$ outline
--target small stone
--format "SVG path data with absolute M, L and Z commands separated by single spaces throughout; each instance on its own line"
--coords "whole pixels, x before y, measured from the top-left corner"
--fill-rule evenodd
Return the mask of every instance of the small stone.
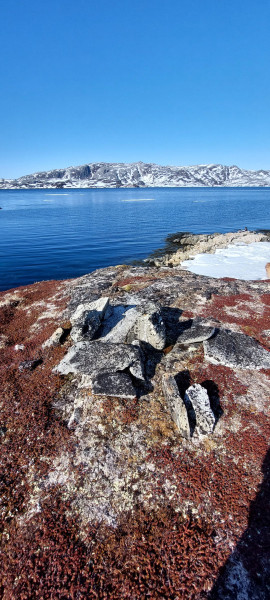
M 16 351 L 20 351 L 25 349 L 25 348 L 24 344 L 17 344 L 14 346 L 14 350 Z
M 92 390 L 93 394 L 98 395 L 115 396 L 115 397 L 132 399 L 136 397 L 136 392 L 131 380 L 128 374 L 124 373 L 108 373 L 100 373 L 95 377 L 93 378 L 92 385 Z
M 24 361 L 19 364 L 19 371 L 28 370 L 32 371 L 43 362 L 41 358 L 37 359 Z
M 101 343 L 99 341 L 85 342 L 79 342 L 70 348 L 66 355 L 55 369 L 53 370 L 62 374 L 76 373 L 74 374 L 85 374 L 94 377 L 99 373 L 124 371 L 125 369 L 129 369 L 130 373 L 139 380 L 144 380 L 141 350 L 136 346 L 125 344 L 115 344 L 107 342 Z
M 60 327 L 56 329 L 56 330 L 48 340 L 47 340 L 42 344 L 42 348 L 48 348 L 46 347 L 56 346 L 60 344 L 61 337 L 62 337 L 64 333 L 64 329 L 61 327 Z
M 179 430 L 180 435 L 188 440 L 190 437 L 190 429 L 187 411 L 186 407 L 180 395 L 177 384 L 175 378 L 171 375 L 165 374 L 162 379 L 162 384 L 163 390 L 167 404 L 170 410 L 172 418 Z
M 209 398 L 206 389 L 199 384 L 194 384 L 187 389 L 185 395 L 184 400 L 187 406 L 190 402 L 195 413 L 196 422 L 195 423 L 195 432 L 202 435 L 207 435 L 212 433 L 215 425 L 215 417 L 211 408 Z
M 214 364 L 222 364 L 232 368 L 236 367 L 246 369 L 266 369 L 270 368 L 270 353 L 266 350 L 254 339 L 242 333 L 237 333 L 227 330 L 218 330 L 216 335 L 204 343 L 204 348 L 205 358 L 210 362 Z

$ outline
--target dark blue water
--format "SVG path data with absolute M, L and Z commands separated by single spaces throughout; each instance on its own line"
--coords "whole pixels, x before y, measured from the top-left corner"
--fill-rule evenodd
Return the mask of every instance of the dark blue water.
M 162 245 L 167 234 L 179 231 L 189 231 L 195 233 L 205 233 L 234 231 L 246 227 L 250 229 L 270 229 L 270 188 L 150 188 L 144 189 L 58 190 L 38 190 L 0 191 L 0 250 L 0 289 L 3 290 L 41 280 L 76 277 L 101 267 L 125 263 L 146 257 L 154 250 Z

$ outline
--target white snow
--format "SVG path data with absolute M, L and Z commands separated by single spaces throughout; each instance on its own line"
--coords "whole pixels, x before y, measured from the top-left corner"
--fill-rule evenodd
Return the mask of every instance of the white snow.
M 245 280 L 258 280 L 267 279 L 265 267 L 267 262 L 270 262 L 270 242 L 255 242 L 250 244 L 245 244 L 231 245 L 227 248 L 217 249 L 215 254 L 198 254 L 192 259 L 186 260 L 182 262 L 181 266 L 194 273 L 207 276 L 220 278 L 225 277 L 235 278 Z

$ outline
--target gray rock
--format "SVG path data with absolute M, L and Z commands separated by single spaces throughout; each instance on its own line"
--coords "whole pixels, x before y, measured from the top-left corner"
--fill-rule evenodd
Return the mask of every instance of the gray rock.
M 209 398 L 206 389 L 199 384 L 194 384 L 187 389 L 185 395 L 184 400 L 188 410 L 188 405 L 191 404 L 194 411 L 196 420 L 195 427 L 195 432 L 202 435 L 207 435 L 213 432 L 215 424 L 215 417 L 213 413 L 211 408 Z
M 102 297 L 97 300 L 90 303 L 80 304 L 74 313 L 71 317 L 72 330 L 71 331 L 71 339 L 75 342 L 83 341 L 85 339 L 92 340 L 95 334 L 98 330 L 101 324 L 102 318 L 107 307 L 108 303 L 108 297 Z
M 180 433 L 184 438 L 189 439 L 190 437 L 190 429 L 187 411 L 186 407 L 180 395 L 177 384 L 175 378 L 171 375 L 163 375 L 162 384 L 163 390 L 167 404 L 170 410 L 173 421 L 175 422 L 178 428 Z
M 103 328 L 99 340 L 102 342 L 123 343 L 125 342 L 130 331 L 139 317 L 138 311 L 136 307 L 129 308 L 125 306 L 120 305 L 118 306 L 110 306 L 107 312 Z
M 75 373 L 76 374 L 86 374 L 93 378 L 100 373 L 123 371 L 127 368 L 133 376 L 140 380 L 144 380 L 142 357 L 140 350 L 137 346 L 125 344 L 115 344 L 107 342 L 101 343 L 98 341 L 89 342 L 86 341 L 78 343 L 71 347 L 66 355 L 53 371 L 63 374 Z
M 254 339 L 246 335 L 226 330 L 219 330 L 216 335 L 204 343 L 204 348 L 205 358 L 210 362 L 214 364 L 222 364 L 232 368 L 237 367 L 247 369 L 255 369 L 270 368 L 270 353 L 266 350 Z
M 132 398 L 136 397 L 136 392 L 131 380 L 127 373 L 100 373 L 95 377 L 93 378 L 92 385 L 92 390 L 93 394 L 98 395 L 114 396 L 121 398 Z
M 42 358 L 38 358 L 36 359 L 23 361 L 20 363 L 18 368 L 20 372 L 24 371 L 25 370 L 33 371 L 34 370 L 43 362 Z
M 136 306 L 132 305 L 128 306 L 122 305 L 110 306 L 106 312 L 104 322 L 99 339 L 103 342 L 122 343 L 126 342 L 131 343 L 135 340 L 147 342 L 157 349 L 164 349 L 166 342 L 166 333 L 165 326 L 161 314 L 160 307 L 152 302 L 144 302 Z
M 131 342 L 135 339 L 148 343 L 156 349 L 161 350 L 166 346 L 166 330 L 159 306 L 152 302 L 145 302 L 138 306 L 137 308 L 140 314 L 134 326 L 128 336 L 127 341 Z
M 213 336 L 215 332 L 215 327 L 204 325 L 201 322 L 194 319 L 190 327 L 184 329 L 184 322 L 183 325 L 183 329 L 180 334 L 177 340 L 177 344 L 181 344 L 188 345 L 194 343 L 205 341 Z

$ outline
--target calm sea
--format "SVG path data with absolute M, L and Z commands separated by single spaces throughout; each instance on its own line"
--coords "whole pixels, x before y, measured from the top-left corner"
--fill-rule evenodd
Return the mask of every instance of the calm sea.
M 205 233 L 235 231 L 245 227 L 249 229 L 270 229 L 270 188 L 143 188 L 138 189 L 60 190 L 38 190 L 0 191 L 0 290 L 43 280 L 75 277 L 105 266 L 127 263 L 147 257 L 152 251 L 163 245 L 166 236 L 177 231 L 189 231 L 195 233 Z

